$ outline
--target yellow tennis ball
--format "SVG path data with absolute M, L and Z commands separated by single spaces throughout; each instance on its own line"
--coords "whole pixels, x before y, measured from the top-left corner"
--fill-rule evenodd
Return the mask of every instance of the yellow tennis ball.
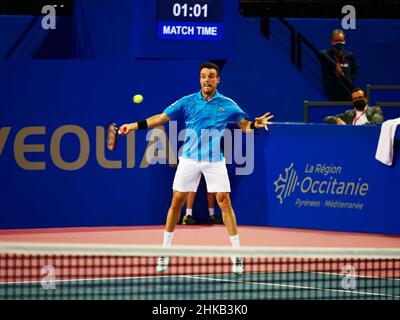
M 138 104 L 142 102 L 143 100 L 143 96 L 139 94 L 137 94 L 133 96 L 133 102 Z

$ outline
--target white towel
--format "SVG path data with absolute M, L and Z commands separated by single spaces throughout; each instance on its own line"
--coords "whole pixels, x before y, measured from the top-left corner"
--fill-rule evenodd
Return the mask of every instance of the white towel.
M 394 138 L 396 131 L 397 127 L 400 123 L 400 117 L 395 119 L 388 120 L 382 123 L 381 130 L 379 140 L 375 157 L 376 159 L 389 166 L 391 166 L 393 161 L 393 150 Z

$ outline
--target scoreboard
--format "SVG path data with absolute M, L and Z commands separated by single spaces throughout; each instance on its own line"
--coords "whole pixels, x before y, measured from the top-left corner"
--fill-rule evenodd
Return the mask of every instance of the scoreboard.
M 131 46 L 133 58 L 202 59 L 226 59 L 234 57 L 236 50 L 236 37 L 239 12 L 239 0 L 133 0 L 132 42 Z
M 202 1 L 196 0 L 158 0 L 157 8 L 158 12 L 157 19 L 157 35 L 159 39 L 197 40 L 214 40 L 218 41 L 223 39 L 224 21 L 224 0 L 206 0 Z

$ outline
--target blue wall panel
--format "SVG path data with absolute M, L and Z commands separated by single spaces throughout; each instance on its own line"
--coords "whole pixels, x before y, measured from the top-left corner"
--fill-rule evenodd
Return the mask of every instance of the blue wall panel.
M 271 127 L 269 135 L 256 137 L 255 170 L 251 176 L 233 178 L 234 189 L 232 193 L 233 202 L 239 224 L 251 224 L 281 227 L 288 227 L 343 231 L 400 234 L 400 207 L 397 201 L 400 177 L 400 165 L 399 161 L 400 151 L 400 134 L 397 134 L 395 145 L 394 165 L 389 167 L 374 159 L 380 131 L 379 125 L 366 127 L 295 124 L 277 124 Z M 342 183 L 368 184 L 368 189 L 361 194 L 356 192 L 349 187 L 348 191 L 339 189 Z M 314 191 L 307 186 L 309 181 L 316 182 Z M 331 172 L 322 170 L 323 166 L 334 168 Z M 279 197 L 282 190 L 282 204 Z M 289 168 L 287 177 L 284 170 Z M 329 181 L 332 185 L 327 190 Z
M 1 90 L 0 128 L 12 127 L 0 158 L 0 179 L 8 182 L 10 186 L 1 196 L 1 227 L 37 227 L 93 225 L 129 225 L 163 223 L 169 199 L 172 194 L 171 187 L 174 170 L 164 165 L 151 166 L 147 169 L 139 169 L 147 143 L 145 131 L 136 134 L 136 162 L 134 168 L 126 168 L 126 150 L 133 147 L 122 142 L 114 154 L 106 156 L 111 159 L 122 160 L 122 169 L 105 169 L 100 167 L 96 158 L 96 126 L 105 126 L 110 120 L 118 123 L 134 121 L 160 112 L 179 97 L 197 90 L 198 61 L 157 62 L 93 61 L 78 60 L 62 61 L 0 61 L 2 71 Z M 51 139 L 55 131 L 63 125 L 77 125 L 85 130 L 90 140 L 90 152 L 88 162 L 78 171 L 64 171 L 55 166 L 51 156 Z M 16 163 L 14 155 L 14 143 L 17 133 L 25 127 L 45 127 L 45 133 L 28 137 L 26 144 L 44 144 L 45 152 L 27 153 L 28 160 L 46 162 L 46 169 L 42 171 L 26 171 Z M 75 161 L 79 155 L 79 140 L 75 134 L 66 134 L 61 141 L 61 153 L 65 161 Z M 135 105 L 132 101 L 132 95 L 141 92 L 145 98 L 143 104 Z M 148 75 L 149 65 L 158 70 L 152 77 L 139 75 Z M 181 72 L 171 73 L 178 65 Z M 178 97 L 176 91 L 182 92 Z
M 18 38 L 21 35 L 32 20 L 32 17 L 28 16 L 0 16 L 0 57 L 4 57 L 9 51 L 13 46 L 15 42 Z
M 347 41 L 346 49 L 352 52 L 355 56 L 360 64 L 359 73 L 355 82 L 358 86 L 364 87 L 368 84 L 400 84 L 400 65 L 397 63 L 400 52 L 400 20 L 395 20 L 381 19 L 377 20 L 369 19 L 356 19 L 356 29 L 345 30 Z M 331 47 L 330 41 L 331 34 L 334 29 L 342 29 L 341 23 L 341 19 L 288 19 L 296 29 L 297 31 L 302 33 L 320 50 Z
M 112 121 L 119 123 L 138 120 L 160 112 L 176 99 L 198 90 L 198 67 L 202 60 L 131 59 L 132 1 L 124 0 L 112 9 L 103 1 L 84 0 L 75 2 L 75 37 L 75 54 L 78 59 L 62 60 L 0 60 L 0 135 L 5 143 L 0 156 L 0 179 L 7 182 L 8 187 L 0 194 L 0 228 L 11 228 L 163 224 L 172 194 L 171 190 L 174 168 L 166 165 L 155 165 L 144 169 L 139 167 L 147 144 L 145 132 L 137 133 L 135 139 L 135 167 L 127 168 L 126 156 L 134 148 L 122 141 L 115 153 L 106 155 L 109 159 L 122 161 L 122 169 L 105 169 L 100 166 L 96 156 L 96 129 Z M 358 128 L 326 126 L 280 125 L 272 126 L 270 134 L 256 133 L 255 170 L 250 176 L 231 176 L 233 202 L 239 224 L 316 228 L 332 230 L 399 233 L 398 206 L 392 202 L 399 178 L 398 163 L 392 169 L 379 164 L 373 157 L 378 135 L 378 127 Z M 265 39 L 259 32 L 259 20 L 240 17 L 238 22 L 237 49 L 235 57 L 227 61 L 221 75 L 220 91 L 235 100 L 252 118 L 270 110 L 278 121 L 303 121 L 303 100 L 324 100 L 324 95 L 289 61 L 289 52 L 276 42 Z M 298 174 L 303 174 L 307 163 L 334 162 L 343 167 L 343 178 L 352 180 L 362 176 L 370 185 L 369 196 L 364 199 L 365 210 L 361 212 L 332 209 L 321 211 L 314 208 L 294 208 L 293 201 L 304 196 L 296 193 L 282 205 L 278 205 L 273 183 L 291 162 L 295 163 Z M 51 157 L 52 147 L 51 140 L 55 132 L 63 125 L 77 125 L 89 136 L 89 157 L 86 164 L 79 170 L 69 171 L 58 168 Z M 46 169 L 41 171 L 24 170 L 15 161 L 15 139 L 20 130 L 27 127 L 45 127 L 45 133 L 28 137 L 26 143 L 44 145 L 44 152 L 26 153 L 27 160 L 46 162 Z M 311 25 L 307 21 L 298 25 L 307 36 L 316 31 L 317 46 L 326 47 L 326 37 L 334 26 L 323 22 Z M 61 153 L 64 160 L 72 162 L 79 156 L 79 140 L 75 134 L 66 134 L 61 141 Z M 197 213 L 204 222 L 206 213 L 204 185 L 196 202 Z M 141 105 L 134 105 L 131 100 L 134 93 L 142 93 L 145 99 Z M 398 80 L 398 72 L 393 72 L 382 82 L 391 83 Z M 390 44 L 397 31 L 391 28 L 384 37 Z M 355 45 L 354 53 L 361 45 L 349 38 L 349 45 Z M 392 186 L 388 192 L 382 193 L 382 185 Z M 370 82 L 367 76 L 360 74 L 360 81 Z M 365 33 L 372 32 L 370 26 L 365 26 Z M 381 73 L 371 67 L 379 79 Z M 229 166 L 229 172 L 234 173 L 235 166 Z M 7 140 L 4 133 L 11 127 Z M 359 146 L 359 152 L 354 152 L 354 145 Z M 366 61 L 360 61 L 365 71 Z

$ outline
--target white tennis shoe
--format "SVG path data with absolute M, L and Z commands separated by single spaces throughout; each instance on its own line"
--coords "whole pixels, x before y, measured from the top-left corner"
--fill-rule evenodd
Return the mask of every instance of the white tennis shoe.
M 244 267 L 243 258 L 241 257 L 233 257 L 231 258 L 233 263 L 232 266 L 232 272 L 236 274 L 240 275 L 244 273 Z
M 169 257 L 159 257 L 157 262 L 156 271 L 159 272 L 164 272 L 168 270 L 169 264 Z

